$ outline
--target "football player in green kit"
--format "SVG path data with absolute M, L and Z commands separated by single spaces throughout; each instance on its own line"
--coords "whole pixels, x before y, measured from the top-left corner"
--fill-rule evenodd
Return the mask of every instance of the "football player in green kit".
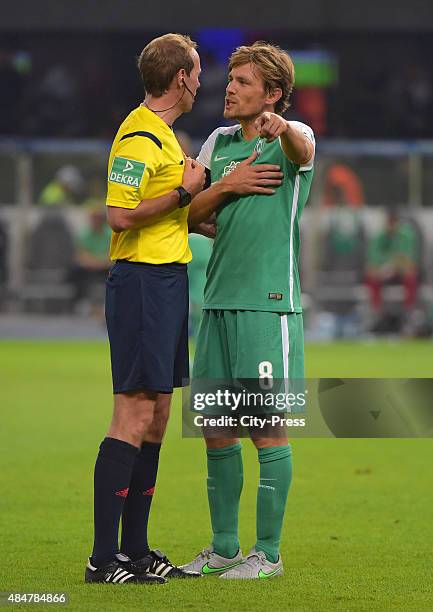
M 203 145 L 198 159 L 210 173 L 211 186 L 194 198 L 188 221 L 193 225 L 217 210 L 217 235 L 208 267 L 202 318 L 198 337 L 193 373 L 195 379 L 241 379 L 274 378 L 286 381 L 304 377 L 303 326 L 298 264 L 300 242 L 299 219 L 307 200 L 312 180 L 315 142 L 311 128 L 299 122 L 286 120 L 281 116 L 287 108 L 294 81 L 294 65 L 289 55 L 278 47 L 262 42 L 236 49 L 230 58 L 224 117 L 237 120 L 239 124 L 216 129 Z M 243 557 L 238 537 L 238 510 L 243 481 L 241 446 L 238 439 L 207 438 L 208 494 L 213 534 L 212 546 L 204 550 L 183 568 L 207 574 L 218 574 L 227 579 L 262 579 L 282 575 L 283 566 L 279 548 L 285 507 L 292 476 L 291 451 L 288 438 L 254 437 L 260 468 L 260 479 L 257 498 L 257 539 L 248 556 Z

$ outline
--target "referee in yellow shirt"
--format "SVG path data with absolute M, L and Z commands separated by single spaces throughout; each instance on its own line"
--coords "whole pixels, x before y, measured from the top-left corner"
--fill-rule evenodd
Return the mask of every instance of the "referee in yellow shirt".
M 196 162 L 185 158 L 172 130 L 172 124 L 182 113 L 191 111 L 199 84 L 200 62 L 195 43 L 187 36 L 168 34 L 151 41 L 142 51 L 138 63 L 146 94 L 144 102 L 129 114 L 118 130 L 109 157 L 107 206 L 109 223 L 113 230 L 110 252 L 114 264 L 107 279 L 106 318 L 110 344 L 115 411 L 107 435 L 101 444 L 94 471 L 94 547 L 86 568 L 86 582 L 108 582 L 118 584 L 134 582 L 165 582 L 167 578 L 200 577 L 174 566 L 162 552 L 148 548 L 147 523 L 156 480 L 160 447 L 168 419 L 173 388 L 186 384 L 189 374 L 188 351 L 188 292 L 187 263 L 192 259 L 188 243 L 188 213 L 190 200 L 204 188 L 204 167 Z M 118 541 L 119 523 L 122 516 L 122 532 L 120 549 Z

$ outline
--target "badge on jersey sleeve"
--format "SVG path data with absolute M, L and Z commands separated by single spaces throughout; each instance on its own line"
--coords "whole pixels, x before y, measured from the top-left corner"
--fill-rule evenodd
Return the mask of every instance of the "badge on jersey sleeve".
M 131 187 L 138 188 L 142 180 L 145 168 L 145 163 L 121 157 L 115 157 L 109 174 L 109 181 Z

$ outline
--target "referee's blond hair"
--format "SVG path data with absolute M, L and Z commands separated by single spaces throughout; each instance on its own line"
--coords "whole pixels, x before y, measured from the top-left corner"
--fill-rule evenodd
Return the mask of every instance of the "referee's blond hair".
M 137 65 L 144 84 L 145 91 L 155 97 L 159 97 L 167 91 L 174 77 L 179 70 L 183 68 L 188 76 L 193 68 L 194 64 L 191 51 L 197 48 L 197 44 L 187 35 L 169 33 L 154 39 L 145 46 L 138 59 Z

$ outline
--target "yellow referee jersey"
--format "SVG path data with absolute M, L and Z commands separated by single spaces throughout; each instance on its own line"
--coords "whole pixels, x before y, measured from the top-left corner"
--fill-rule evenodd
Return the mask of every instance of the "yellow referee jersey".
M 114 140 L 109 159 L 107 205 L 133 209 L 144 199 L 152 199 L 167 194 L 182 184 L 184 168 L 184 155 L 172 130 L 162 119 L 144 106 L 140 106 L 131 112 L 121 125 Z M 119 233 L 112 233 L 109 257 L 113 260 L 119 259 L 156 264 L 189 262 L 192 258 L 188 243 L 188 229 L 187 222 L 189 206 L 165 214 L 162 218 L 148 226 L 139 229 L 125 230 Z

